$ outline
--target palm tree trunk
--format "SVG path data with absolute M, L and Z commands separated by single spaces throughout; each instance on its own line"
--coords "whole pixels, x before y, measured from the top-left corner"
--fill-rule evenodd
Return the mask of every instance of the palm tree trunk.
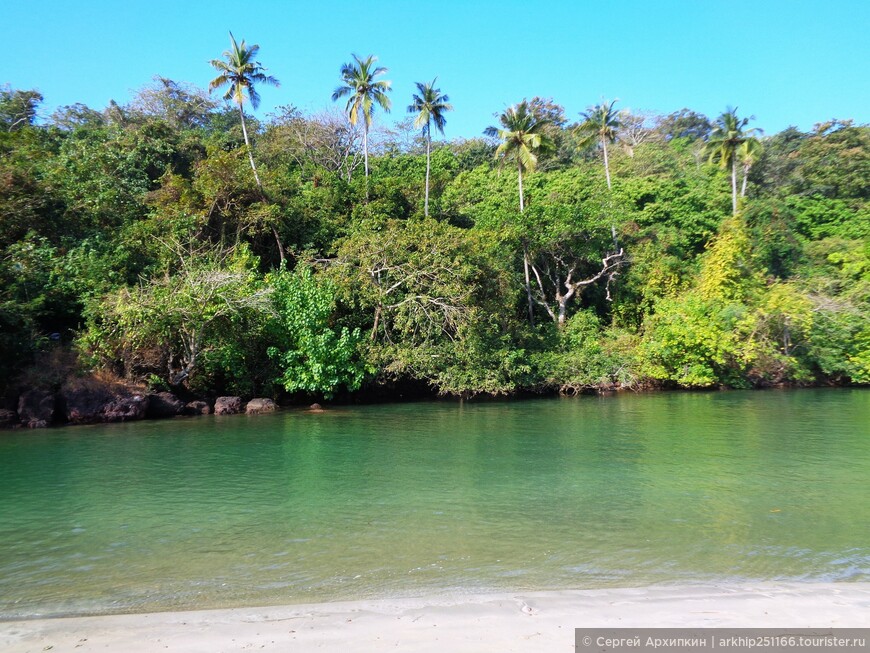
M 427 134 L 427 148 L 426 171 L 425 196 L 424 209 L 424 216 L 429 217 L 429 191 L 430 169 L 431 138 L 431 135 Z
M 367 141 L 368 127 L 364 123 L 363 138 L 364 160 L 364 166 L 366 185 L 366 198 L 368 201 L 369 195 L 369 173 L 368 156 Z
M 252 168 L 253 174 L 261 195 L 265 202 L 265 196 L 263 193 L 262 184 L 257 172 L 247 131 L 244 116 L 244 112 L 241 103 L 239 103 L 242 129 L 250 164 Z M 271 229 L 276 242 L 279 254 L 280 263 L 283 265 L 285 261 L 285 253 L 284 248 L 277 230 L 273 225 Z
M 524 194 L 523 187 L 522 168 L 522 164 L 518 162 L 518 176 L 519 192 L 519 196 L 520 212 L 523 213 L 524 211 Z
M 608 151 L 607 153 L 606 138 L 602 138 L 601 143 L 602 143 L 604 159 L 604 163 L 607 185 L 609 190 L 612 190 L 609 170 Z M 611 232 L 614 245 L 614 251 L 618 251 L 619 247 L 618 248 L 617 232 L 616 234 L 615 224 L 611 223 Z
M 525 242 L 523 245 L 525 285 L 528 303 L 528 309 L 530 324 L 534 326 L 533 300 L 530 281 L 528 248 Z M 520 212 L 524 213 L 524 196 L 522 170 L 522 164 L 518 162 L 518 182 L 519 190 Z
M 732 202 L 733 214 L 736 215 L 737 213 L 737 185 L 736 178 L 737 180 L 736 163 L 736 157 L 732 159 L 731 181 L 732 187 Z
M 740 196 L 741 198 L 745 197 L 746 192 L 748 175 L 751 167 L 750 165 L 744 165 L 744 175 L 742 180 L 742 184 Z
M 262 189 L 262 185 L 256 169 L 255 163 L 253 157 L 245 121 L 243 109 L 241 103 L 239 105 L 240 110 L 241 122 L 245 144 L 249 159 L 258 188 Z

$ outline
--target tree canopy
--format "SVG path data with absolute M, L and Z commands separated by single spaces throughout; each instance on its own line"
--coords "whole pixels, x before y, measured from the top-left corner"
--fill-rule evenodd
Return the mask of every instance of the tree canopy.
M 204 89 L 158 76 L 125 104 L 94 108 L 74 103 L 43 118 L 37 91 L 0 88 L 0 389 L 8 394 L 28 383 L 57 384 L 57 377 L 33 372 L 59 351 L 76 353 L 78 374 L 98 373 L 202 395 L 265 395 L 297 401 L 371 393 L 433 392 L 460 395 L 558 391 L 572 393 L 619 387 L 759 387 L 781 384 L 865 384 L 870 382 L 870 214 L 868 201 L 870 126 L 828 119 L 807 134 L 794 128 L 766 137 L 730 108 L 713 122 L 689 108 L 665 115 L 617 112 L 612 101 L 593 106 L 573 125 L 553 98 L 535 97 L 506 108 L 482 138 L 439 140 L 452 104 L 433 79 L 407 95 L 410 119 L 393 130 L 370 130 L 374 108 L 389 109 L 392 86 L 373 55 L 344 64 L 334 100 L 348 98 L 342 109 L 311 114 L 289 104 L 269 116 L 254 116 L 259 85 L 277 84 L 257 60 L 258 48 L 231 37 L 231 48 L 212 63 L 217 73 L 210 86 L 230 103 L 215 102 Z

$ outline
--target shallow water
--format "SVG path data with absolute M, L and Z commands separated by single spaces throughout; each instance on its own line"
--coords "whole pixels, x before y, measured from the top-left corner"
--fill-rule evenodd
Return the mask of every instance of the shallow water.
M 788 391 L 666 394 L 485 403 L 442 402 L 338 408 L 319 413 L 291 410 L 268 416 L 209 417 L 0 434 L 0 614 L 4 617 L 271 604 L 450 592 L 647 585 L 653 583 L 758 580 L 870 580 L 870 392 L 863 390 Z

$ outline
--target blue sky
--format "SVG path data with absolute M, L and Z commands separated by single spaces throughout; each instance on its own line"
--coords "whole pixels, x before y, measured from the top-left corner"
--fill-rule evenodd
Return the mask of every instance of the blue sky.
M 551 97 L 565 108 L 569 119 L 601 99 L 619 98 L 618 107 L 666 113 L 687 107 L 714 117 L 731 104 L 769 134 L 793 124 L 807 131 L 815 123 L 835 117 L 870 123 L 870 3 L 865 0 L 699 0 L 595 1 L 442 0 L 437 3 L 363 0 L 224 2 L 220 0 L 81 1 L 33 0 L 8 4 L 3 10 L 7 48 L 0 70 L 0 84 L 42 91 L 46 116 L 57 106 L 80 102 L 101 110 L 112 99 L 123 104 L 156 74 L 205 87 L 214 74 L 207 62 L 228 48 L 228 31 L 261 47 L 259 60 L 283 83 L 279 89 L 263 88 L 259 117 L 281 104 L 294 104 L 307 112 L 326 108 L 338 80 L 339 66 L 355 54 L 376 54 L 394 85 L 392 119 L 403 118 L 416 81 L 437 80 L 454 105 L 445 133 L 448 138 L 479 136 L 497 112 L 527 96 Z

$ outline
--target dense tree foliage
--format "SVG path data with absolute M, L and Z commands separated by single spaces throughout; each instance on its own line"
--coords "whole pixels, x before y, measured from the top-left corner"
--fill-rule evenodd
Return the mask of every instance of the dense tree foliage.
M 432 141 L 451 105 L 433 82 L 408 99 L 417 123 L 391 132 L 369 130 L 373 106 L 390 107 L 374 56 L 345 65 L 336 98 L 349 97 L 345 112 L 306 115 L 289 105 L 261 121 L 246 113 L 241 94 L 270 81 L 254 58 L 257 49 L 233 40 L 211 85 L 225 89 L 231 104 L 219 105 L 200 89 L 158 77 L 125 106 L 61 108 L 41 124 L 35 119 L 42 97 L 36 92 L 0 88 L 0 380 L 8 390 L 40 352 L 73 347 L 84 371 L 104 368 L 131 379 L 195 392 L 319 396 L 411 385 L 461 395 L 641 386 L 702 387 L 826 383 L 870 383 L 870 128 L 845 121 L 826 121 L 807 134 L 792 128 L 761 140 L 730 110 L 714 121 L 687 109 L 663 117 L 615 111 L 611 102 L 588 110 L 582 123 L 568 124 L 563 108 L 550 99 L 524 100 L 503 113 L 487 138 L 448 142 Z

